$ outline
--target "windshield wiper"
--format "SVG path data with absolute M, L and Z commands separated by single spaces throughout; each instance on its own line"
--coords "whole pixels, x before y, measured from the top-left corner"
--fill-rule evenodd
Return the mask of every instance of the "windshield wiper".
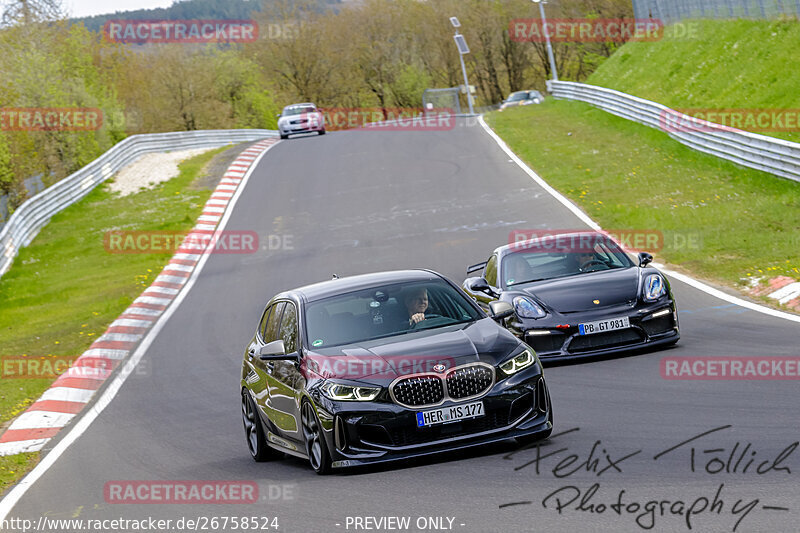
M 543 281 L 551 278 L 535 278 L 537 279 L 533 279 L 522 281 L 516 281 L 516 280 L 510 285 L 508 286 L 515 286 L 527 283 L 537 282 L 539 281 Z

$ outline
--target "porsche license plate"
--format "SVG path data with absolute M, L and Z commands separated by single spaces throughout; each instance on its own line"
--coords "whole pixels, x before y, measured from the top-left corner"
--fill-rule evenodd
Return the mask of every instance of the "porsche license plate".
M 579 324 L 579 335 L 587 335 L 611 331 L 630 328 L 629 317 L 619 317 L 621 318 L 616 318 L 597 321 Z
M 483 402 L 479 401 L 465 404 L 418 412 L 416 415 L 418 427 L 423 427 L 452 422 L 482 416 L 484 415 L 484 409 Z

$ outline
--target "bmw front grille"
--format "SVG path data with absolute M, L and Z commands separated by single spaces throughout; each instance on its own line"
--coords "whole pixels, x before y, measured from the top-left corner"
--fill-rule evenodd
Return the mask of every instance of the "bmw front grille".
M 487 393 L 495 383 L 495 371 L 494 367 L 485 363 L 469 363 L 452 369 L 444 373 L 428 373 L 402 377 L 395 380 L 389 387 L 390 395 L 394 402 L 405 407 L 417 408 L 434 406 L 444 403 L 447 399 L 460 401 L 479 397 Z

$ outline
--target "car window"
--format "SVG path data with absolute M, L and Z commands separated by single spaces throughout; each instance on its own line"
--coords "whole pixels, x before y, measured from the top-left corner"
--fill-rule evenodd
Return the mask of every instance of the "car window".
M 286 303 L 280 323 L 280 338 L 284 341 L 285 353 L 289 354 L 297 351 L 297 338 L 298 332 L 297 311 L 293 303 Z
M 502 263 L 504 288 L 528 282 L 583 274 L 588 271 L 580 267 L 590 260 L 594 260 L 595 269 L 606 269 L 627 268 L 633 265 L 624 252 L 612 241 L 603 238 L 594 240 L 589 249 L 573 248 L 564 248 L 551 251 L 543 251 L 548 248 L 537 249 L 533 244 L 527 252 L 516 252 L 505 255 Z M 593 257 L 585 257 L 587 250 Z
M 274 306 L 269 306 L 264 312 L 260 321 L 258 330 L 259 334 L 263 339 L 265 335 L 269 318 L 272 310 L 273 310 Z
M 265 343 L 268 343 L 278 339 L 279 329 L 279 323 L 282 312 L 286 304 L 285 302 L 280 302 L 272 306 L 273 309 L 268 320 L 266 329 L 263 335 L 263 339 Z
M 316 108 L 309 106 L 303 107 L 296 107 L 284 109 L 283 114 L 285 116 L 290 116 L 297 115 L 305 113 L 309 113 L 316 112 Z
M 305 327 L 307 343 L 312 349 L 349 344 L 426 329 L 430 329 L 468 322 L 482 318 L 482 315 L 462 292 L 443 280 L 432 280 L 397 284 L 382 285 L 330 297 L 310 303 L 305 307 Z M 411 317 L 421 312 L 425 318 L 412 326 Z M 414 307 L 421 300 L 428 302 L 419 309 Z
M 485 267 L 483 276 L 486 280 L 489 285 L 493 287 L 497 287 L 497 255 L 492 255 L 487 262 Z
M 615 267 L 623 267 L 628 265 L 628 261 L 624 261 L 627 257 L 623 252 L 616 247 L 616 249 L 612 249 L 604 243 L 599 243 L 594 248 L 596 256 L 608 264 Z

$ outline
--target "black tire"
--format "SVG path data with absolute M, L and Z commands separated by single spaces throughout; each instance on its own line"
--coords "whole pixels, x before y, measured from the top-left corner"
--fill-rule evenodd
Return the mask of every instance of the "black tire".
M 328 474 L 331 469 L 331 461 L 325 441 L 322 428 L 318 418 L 313 408 L 309 402 L 304 401 L 301 410 L 302 427 L 307 453 L 311 467 L 317 474 L 322 475 Z
M 253 459 L 257 462 L 263 462 L 274 458 L 281 453 L 268 446 L 260 417 L 257 412 L 256 407 L 247 389 L 242 389 L 242 414 L 248 448 Z
M 289 136 L 285 134 L 280 134 L 280 138 L 284 140 L 288 139 Z
M 319 131 L 319 135 L 325 135 L 326 131 L 327 130 L 323 129 Z

